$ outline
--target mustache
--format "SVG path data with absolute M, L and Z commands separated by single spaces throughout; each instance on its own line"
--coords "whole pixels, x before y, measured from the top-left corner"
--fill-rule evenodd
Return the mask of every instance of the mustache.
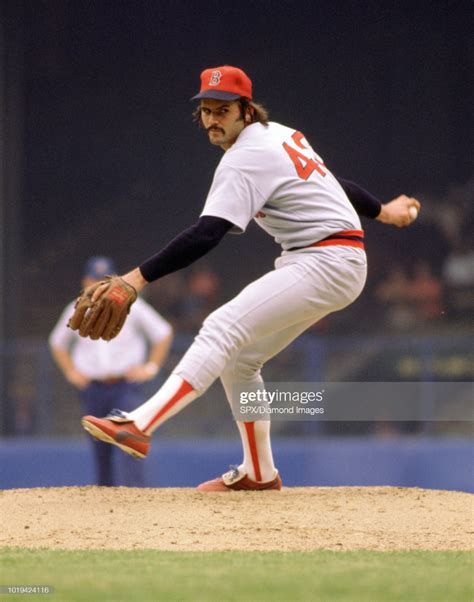
M 224 129 L 216 126 L 212 126 L 206 129 L 207 132 L 214 131 L 219 131 L 223 133 L 224 133 Z

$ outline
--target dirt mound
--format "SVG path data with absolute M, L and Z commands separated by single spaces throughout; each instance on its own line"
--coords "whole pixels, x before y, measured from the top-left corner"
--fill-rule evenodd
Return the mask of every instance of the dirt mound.
M 283 550 L 288 551 L 321 549 L 344 550 L 467 550 L 473 547 L 473 495 L 465 493 L 390 487 L 336 487 L 286 488 L 279 492 L 239 492 L 203 494 L 190 489 L 140 489 L 85 487 L 49 488 L 6 490 L 0 493 L 1 546 L 66 549 L 149 549 L 195 551 L 236 550 Z

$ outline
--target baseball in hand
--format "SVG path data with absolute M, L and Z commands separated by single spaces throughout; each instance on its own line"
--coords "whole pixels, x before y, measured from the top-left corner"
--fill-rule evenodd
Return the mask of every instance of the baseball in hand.
M 411 206 L 409 209 L 409 214 L 412 220 L 414 220 L 416 219 L 418 215 L 418 211 L 416 207 L 415 206 Z

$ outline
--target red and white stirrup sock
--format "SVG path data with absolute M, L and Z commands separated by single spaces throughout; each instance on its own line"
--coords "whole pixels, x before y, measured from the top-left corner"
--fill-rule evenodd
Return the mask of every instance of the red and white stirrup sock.
M 128 417 L 135 422 L 136 426 L 147 435 L 151 435 L 161 424 L 176 414 L 198 397 L 197 393 L 188 382 L 176 374 L 172 374 L 158 391 L 150 399 L 133 411 L 128 413 Z M 244 455 L 243 464 L 238 468 L 247 474 L 254 481 L 264 482 L 273 480 L 277 472 L 274 465 L 270 441 L 270 421 L 259 421 L 255 422 L 237 422 L 243 445 Z
M 161 388 L 147 401 L 133 411 L 128 413 L 128 417 L 135 422 L 136 426 L 147 435 L 151 435 L 155 429 L 168 419 L 180 411 L 197 397 L 197 393 L 189 383 L 176 374 L 172 374 L 165 382 Z
M 251 480 L 265 482 L 273 480 L 277 473 L 274 464 L 271 447 L 270 438 L 270 420 L 265 421 L 249 422 L 237 422 L 243 445 L 244 453 L 244 457 L 243 464 L 238 468 L 247 474 Z

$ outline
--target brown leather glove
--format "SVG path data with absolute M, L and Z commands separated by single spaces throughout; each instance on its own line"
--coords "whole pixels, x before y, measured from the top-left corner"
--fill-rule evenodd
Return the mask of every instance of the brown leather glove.
M 72 330 L 77 330 L 82 337 L 88 337 L 94 340 L 101 339 L 108 341 L 116 337 L 123 327 L 131 306 L 137 298 L 137 290 L 118 276 L 107 276 L 105 279 L 84 289 L 75 304 L 74 313 L 69 320 L 68 325 Z M 108 286 L 96 301 L 92 301 L 92 297 L 97 288 L 105 285 Z

